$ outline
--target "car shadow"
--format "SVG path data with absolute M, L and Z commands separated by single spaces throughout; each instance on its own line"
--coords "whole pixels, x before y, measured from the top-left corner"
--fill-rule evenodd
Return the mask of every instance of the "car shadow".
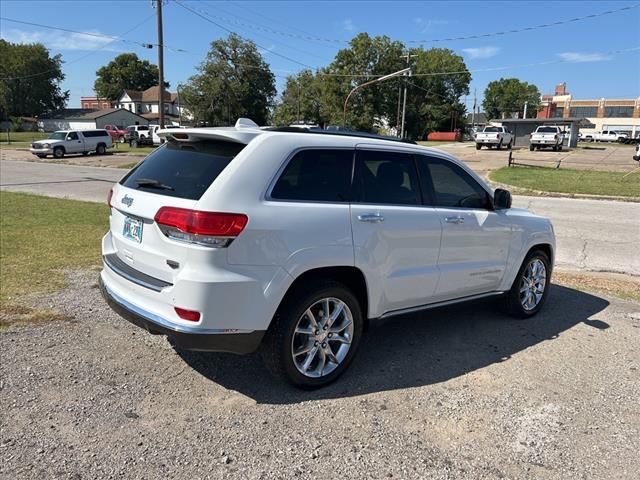
M 299 390 L 272 377 L 264 367 L 259 355 L 239 356 L 228 354 L 177 351 L 178 355 L 189 365 L 205 377 L 227 388 L 246 395 L 259 403 L 274 404 L 289 404 L 312 400 L 348 397 L 383 391 L 434 384 L 454 378 L 498 362 L 509 361 L 510 357 L 540 342 L 552 340 L 580 322 L 597 329 L 609 327 L 605 322 L 589 318 L 605 309 L 610 303 L 605 299 L 570 288 L 554 285 L 543 309 L 536 317 L 524 320 L 513 319 L 496 308 L 495 301 L 485 301 L 430 310 L 421 313 L 372 322 L 361 343 L 359 351 L 349 369 L 333 384 L 312 392 Z

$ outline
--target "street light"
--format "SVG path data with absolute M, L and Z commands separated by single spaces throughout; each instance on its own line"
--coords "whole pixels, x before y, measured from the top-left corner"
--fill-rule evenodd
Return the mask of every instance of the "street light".
M 343 126 L 346 126 L 346 114 L 348 101 L 352 94 L 357 90 L 361 88 L 369 85 L 387 80 L 398 76 L 411 75 L 411 68 L 406 68 L 401 70 L 378 78 L 364 83 L 356 86 L 350 91 L 345 100 L 343 114 Z

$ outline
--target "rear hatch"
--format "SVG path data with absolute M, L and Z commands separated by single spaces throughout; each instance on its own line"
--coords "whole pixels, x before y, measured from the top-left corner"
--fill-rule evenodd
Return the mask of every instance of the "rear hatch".
M 155 220 L 156 215 L 164 207 L 175 212 L 192 211 L 203 194 L 237 154 L 244 148 L 246 144 L 220 139 L 195 138 L 185 142 L 170 141 L 157 149 L 131 171 L 114 187 L 111 199 L 112 212 L 110 219 L 110 228 L 116 264 L 122 262 L 137 271 L 168 283 L 174 283 L 175 278 L 186 263 L 190 249 L 194 249 L 194 244 L 168 237 Z

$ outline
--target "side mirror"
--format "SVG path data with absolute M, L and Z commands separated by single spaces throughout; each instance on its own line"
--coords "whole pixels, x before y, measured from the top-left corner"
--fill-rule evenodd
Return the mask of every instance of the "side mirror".
M 498 210 L 499 209 L 507 209 L 511 208 L 512 200 L 512 196 L 509 191 L 504 189 L 499 188 L 495 190 L 494 195 L 493 201 L 494 209 Z

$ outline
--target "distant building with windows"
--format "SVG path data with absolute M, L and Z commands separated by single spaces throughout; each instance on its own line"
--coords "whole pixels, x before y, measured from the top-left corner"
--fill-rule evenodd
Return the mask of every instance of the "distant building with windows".
M 583 117 L 588 119 L 596 128 L 581 128 L 580 131 L 584 134 L 605 130 L 614 130 L 628 133 L 633 137 L 640 137 L 640 97 L 633 99 L 608 99 L 576 100 L 567 90 L 565 82 L 556 86 L 554 94 L 546 94 L 541 96 L 541 106 L 536 117 L 541 119 L 550 118 L 568 118 Z
M 124 90 L 117 101 L 113 103 L 116 108 L 123 108 L 142 116 L 151 123 L 158 123 L 159 113 L 158 107 L 159 91 L 159 86 L 154 86 L 144 91 L 128 90 Z M 183 119 L 188 116 L 180 104 L 178 94 L 169 92 L 164 90 L 163 94 L 165 121 L 178 125 L 182 117 Z
M 95 96 L 81 96 L 80 101 L 81 109 L 93 109 L 98 110 L 111 108 L 111 103 L 108 99 L 102 98 Z

